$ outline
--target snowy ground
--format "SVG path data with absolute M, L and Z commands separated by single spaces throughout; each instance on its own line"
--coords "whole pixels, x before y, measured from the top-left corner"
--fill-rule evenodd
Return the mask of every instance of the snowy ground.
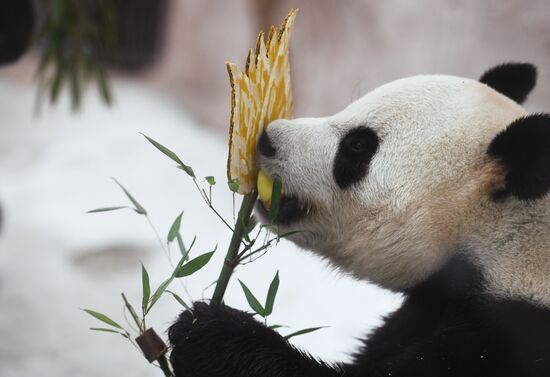
M 220 249 L 212 263 L 185 283 L 194 299 L 200 299 L 203 288 L 216 278 L 229 236 L 221 223 L 208 212 L 188 178 L 167 159 L 146 142 L 139 132 L 149 135 L 175 150 L 200 176 L 215 175 L 221 184 L 225 181 L 226 142 L 224 136 L 196 125 L 172 100 L 143 86 L 121 82 L 116 85 L 117 105 L 108 110 L 90 96 L 82 113 L 71 114 L 66 103 L 53 110 L 46 108 L 38 118 L 32 115 L 34 87 L 20 86 L 4 79 L 0 84 L 0 202 L 5 210 L 0 242 L 0 377 L 53 376 L 161 376 L 122 338 L 109 334 L 93 333 L 87 328 L 99 324 L 78 308 L 92 308 L 108 314 L 119 322 L 124 322 L 120 294 L 123 290 L 138 307 L 140 300 L 140 260 L 148 267 L 154 286 L 170 273 L 171 267 L 144 218 L 130 211 L 90 215 L 86 210 L 104 206 L 127 204 L 126 198 L 108 177 L 118 178 L 149 211 L 153 222 L 164 238 L 171 223 L 181 210 L 185 210 L 182 227 L 184 238 L 189 241 L 196 233 L 198 239 L 195 253 L 210 251 L 217 242 Z M 264 297 L 270 279 L 279 269 L 282 282 L 271 323 L 288 324 L 293 329 L 323 325 L 331 327 L 315 333 L 295 338 L 294 343 L 309 350 L 312 354 L 331 360 L 343 360 L 357 344 L 356 338 L 379 323 L 380 317 L 400 304 L 400 298 L 367 284 L 354 281 L 337 273 L 316 258 L 284 242 L 260 260 L 239 270 L 239 277 L 260 296 Z M 165 296 L 160 300 L 149 321 L 159 332 L 164 332 L 180 309 L 171 297 Z M 231 212 L 231 199 L 223 183 L 213 193 L 217 205 L 228 216 Z M 232 280 L 226 300 L 230 305 L 244 309 L 248 306 L 240 289 Z M 184 296 L 181 284 L 175 283 L 172 288 Z

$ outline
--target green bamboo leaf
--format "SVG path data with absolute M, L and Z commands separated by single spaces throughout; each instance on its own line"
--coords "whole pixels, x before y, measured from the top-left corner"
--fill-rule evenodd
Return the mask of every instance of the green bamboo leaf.
M 250 290 L 240 279 L 239 282 L 241 286 L 246 298 L 249 305 L 256 313 L 263 317 L 266 317 L 265 310 Z
M 196 177 L 194 172 L 192 168 L 190 166 L 186 165 L 182 165 L 178 166 L 178 168 L 184 171 L 190 176 L 193 178 L 195 178 Z
M 160 151 L 179 165 L 184 165 L 184 164 L 178 156 L 172 151 L 163 145 L 151 138 L 144 134 L 142 134 L 148 141 Z
M 118 323 L 111 319 L 107 316 L 106 315 L 90 309 L 81 309 L 92 316 L 97 319 L 107 324 L 116 328 L 123 329 Z
M 36 34 L 34 38 L 34 42 L 38 43 L 40 39 L 48 35 L 52 32 L 52 23 L 50 19 L 46 19 L 36 33 Z M 44 48 L 46 49 L 45 50 L 54 52 L 53 51 L 53 49 L 49 46 L 48 46 Z M 52 55 L 53 57 L 53 52 Z
M 180 259 L 174 269 L 172 273 L 172 277 L 175 278 L 176 275 L 179 270 L 183 265 L 188 258 L 188 250 L 187 253 L 182 255 Z M 181 240 L 181 237 L 180 238 Z
M 64 76 L 65 66 L 62 62 L 61 64 L 59 64 L 52 82 L 50 90 L 50 102 L 52 103 L 56 103 L 59 96 L 60 91 L 62 84 L 62 83 Z
M 268 328 L 272 329 L 276 330 L 274 329 L 283 328 L 288 328 L 288 326 L 284 325 L 279 325 L 275 324 L 275 325 L 268 326 Z
M 271 283 L 269 287 L 265 305 L 265 316 L 267 316 L 271 314 L 272 313 L 275 299 L 279 286 L 279 273 L 277 270 L 277 272 Z
M 182 258 L 183 261 L 186 261 L 188 259 L 189 253 L 196 239 L 196 235 L 193 240 L 190 248 L 186 249 L 182 238 L 180 234 L 178 233 L 176 236 L 178 244 Z
M 207 253 L 201 255 L 191 260 L 185 264 L 180 267 L 177 271 L 175 275 L 176 278 L 179 278 L 191 275 L 205 266 L 210 260 L 216 249 L 214 251 Z
M 118 331 L 112 329 L 104 328 L 90 328 L 90 330 L 102 332 L 106 332 L 118 334 L 122 335 L 122 333 Z
M 187 249 L 188 252 L 190 252 L 195 244 L 197 238 L 195 235 L 191 243 L 191 244 Z M 216 250 L 217 246 L 217 244 L 215 248 Z
M 282 190 L 282 180 L 279 176 L 275 175 L 273 178 L 273 184 L 272 193 L 271 204 L 269 212 L 269 218 L 272 223 L 277 217 L 279 212 L 281 194 Z
M 238 179 L 234 179 L 227 182 L 228 186 L 231 192 L 235 193 L 238 192 L 240 184 Z
M 107 207 L 90 210 L 85 213 L 95 213 L 112 211 L 129 208 L 126 206 L 116 206 L 114 207 Z
M 146 315 L 149 312 L 158 300 L 163 294 L 166 290 L 174 278 L 172 275 L 171 277 L 167 279 L 162 283 L 160 285 L 151 297 L 151 299 L 148 307 L 146 311 Z
M 191 310 L 190 306 L 186 303 L 185 302 L 180 296 L 175 293 L 171 291 L 167 290 L 174 298 L 179 303 L 185 308 L 188 310 Z
M 46 68 L 50 63 L 52 60 L 54 56 L 53 49 L 51 48 L 44 48 L 44 50 L 41 57 L 40 62 L 36 71 L 36 77 L 37 77 L 41 76 L 44 72 Z M 45 24 L 42 29 L 41 33 L 46 33 L 46 27 L 47 25 Z M 40 35 L 37 36 L 40 37 Z
M 81 97 L 80 80 L 78 71 L 79 67 L 77 64 L 73 64 L 70 69 L 71 94 L 71 99 L 73 111 L 75 111 L 79 109 L 81 101 Z
M 147 212 L 144 207 L 141 206 L 137 201 L 128 191 L 125 187 L 114 178 L 112 178 L 116 184 L 120 187 L 134 206 L 134 211 L 142 215 L 147 215 Z
M 183 170 L 189 175 L 195 179 L 195 173 L 191 167 L 183 163 L 181 159 L 172 151 L 153 139 L 149 137 L 144 134 L 142 134 L 148 141 L 160 151 L 179 165 L 177 167 Z
M 150 297 L 150 285 L 149 276 L 147 271 L 143 264 L 142 265 L 142 308 L 143 312 L 146 312 Z
M 98 71 L 98 82 L 100 94 L 102 98 L 107 105 L 111 105 L 112 103 L 112 99 L 110 87 L 108 81 L 107 75 L 104 69 L 100 68 Z
M 208 184 L 212 186 L 216 184 L 215 177 L 213 176 L 206 176 L 205 178 L 208 183 Z
M 169 231 L 167 238 L 168 242 L 172 242 L 177 236 L 180 230 L 182 216 L 184 212 L 181 212 L 174 221 Z
M 285 336 L 283 337 L 287 340 L 293 337 L 297 336 L 302 335 L 316 331 L 323 328 L 325 328 L 328 326 L 323 326 L 319 327 L 316 327 L 303 329 L 292 333 Z
M 52 21 L 57 25 L 61 23 L 63 18 L 65 6 L 67 5 L 64 1 L 60 0 L 53 0 L 51 4 L 52 5 L 51 9 L 51 13 Z

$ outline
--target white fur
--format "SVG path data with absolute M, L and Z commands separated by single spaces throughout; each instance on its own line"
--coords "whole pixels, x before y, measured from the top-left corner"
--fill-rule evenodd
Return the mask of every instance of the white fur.
M 291 239 L 299 245 L 319 253 L 358 277 L 368 279 L 390 289 L 400 290 L 414 285 L 436 269 L 457 250 L 465 250 L 473 254 L 489 277 L 488 290 L 496 294 L 536 297 L 538 301 L 550 304 L 550 285 L 543 276 L 550 272 L 550 254 L 546 252 L 550 236 L 540 236 L 539 232 L 550 234 L 547 221 L 539 221 L 536 232 L 526 232 L 526 227 L 514 227 L 518 220 L 530 225 L 540 207 L 547 207 L 547 200 L 528 205 L 518 201 L 513 206 L 494 203 L 489 196 L 502 182 L 504 171 L 486 152 L 490 141 L 511 122 L 526 114 L 522 107 L 485 85 L 473 80 L 449 76 L 435 75 L 412 77 L 392 82 L 376 89 L 332 117 L 276 121 L 267 128 L 269 135 L 278 152 L 277 158 L 259 158 L 264 169 L 283 178 L 285 192 L 303 199 L 314 206 L 311 214 L 289 228 L 301 231 Z M 381 140 L 378 151 L 372 159 L 367 176 L 362 182 L 344 191 L 336 185 L 332 172 L 333 163 L 339 141 L 347 131 L 358 126 L 367 126 L 374 130 Z M 514 242 L 505 242 L 510 236 Z

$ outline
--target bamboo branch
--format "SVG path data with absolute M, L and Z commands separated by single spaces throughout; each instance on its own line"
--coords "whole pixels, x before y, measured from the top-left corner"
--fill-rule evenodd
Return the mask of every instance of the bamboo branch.
M 144 332 L 145 330 L 143 321 L 140 320 L 137 314 L 132 306 L 127 299 L 124 293 L 121 293 L 124 303 L 127 309 L 131 315 L 139 330 L 140 334 Z
M 246 227 L 248 225 L 257 196 L 257 192 L 255 191 L 244 196 L 235 226 L 222 269 L 218 278 L 214 293 L 212 298 L 212 302 L 221 303 L 228 284 L 235 268 L 238 264 L 239 260 L 238 255 Z

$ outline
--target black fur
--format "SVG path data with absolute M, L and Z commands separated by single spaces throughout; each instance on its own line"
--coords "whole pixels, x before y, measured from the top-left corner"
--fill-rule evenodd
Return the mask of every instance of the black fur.
M 379 141 L 378 137 L 374 131 L 367 127 L 358 127 L 348 132 L 344 138 L 340 142 L 336 155 L 333 167 L 333 174 L 336 182 L 340 188 L 345 189 L 362 180 L 368 172 L 368 167 L 371 160 L 377 150 L 379 145 Z
M 254 319 L 252 315 L 220 304 L 196 302 L 193 307 L 193 311 L 184 311 L 169 331 L 169 338 L 172 345 L 171 361 L 176 377 L 268 377 L 272 376 L 299 377 L 314 376 L 325 377 L 340 376 L 335 370 L 294 348 L 280 335 Z
M 494 67 L 485 72 L 482 76 L 479 81 L 487 85 L 506 96 L 521 104 L 525 101 L 528 95 L 535 86 L 537 77 L 537 70 L 535 66 L 529 63 L 506 63 Z
M 478 288 L 482 281 L 481 275 L 465 260 L 455 259 L 443 269 L 427 281 L 410 291 L 407 299 L 400 309 L 387 318 L 385 325 L 374 332 L 364 343 L 363 353 L 356 355 L 356 362 L 352 368 L 352 376 L 375 376 L 382 375 L 403 376 L 497 376 L 501 377 L 522 376 L 550 376 L 550 311 L 521 301 L 500 300 L 480 294 Z
M 34 9 L 30 0 L 0 0 L 0 65 L 14 62 L 26 51 L 30 43 L 35 21 Z
M 220 376 L 249 377 L 311 377 L 338 376 L 345 377 L 398 376 L 445 377 L 458 376 L 481 377 L 537 377 L 550 376 L 550 311 L 522 301 L 498 300 L 479 293 L 483 277 L 472 265 L 462 258 L 455 258 L 427 281 L 406 292 L 407 297 L 402 307 L 385 319 L 385 324 L 367 338 L 360 353 L 356 353 L 354 362 L 346 365 L 331 366 L 316 360 L 294 348 L 279 335 L 256 320 L 249 314 L 221 305 L 195 304 L 193 312 L 185 311 L 170 329 L 169 335 L 173 348 L 171 358 L 177 377 L 216 377 Z
M 488 152 L 491 156 L 499 159 L 507 169 L 504 193 L 510 193 L 523 200 L 536 199 L 540 198 L 550 191 L 550 114 L 535 114 L 518 119 L 512 123 L 503 131 L 494 138 L 489 147 Z

